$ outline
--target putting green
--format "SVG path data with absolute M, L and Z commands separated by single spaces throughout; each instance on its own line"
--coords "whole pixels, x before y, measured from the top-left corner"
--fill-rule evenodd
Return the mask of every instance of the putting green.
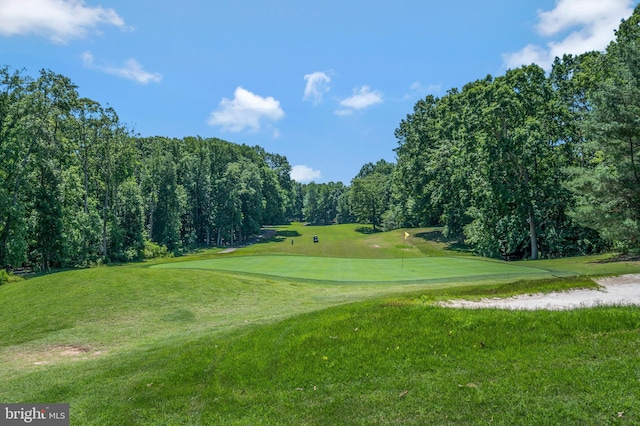
M 328 281 L 371 282 L 414 281 L 452 279 L 465 277 L 504 276 L 542 277 L 551 275 L 550 271 L 543 269 L 504 262 L 470 258 L 442 257 L 400 259 L 359 259 L 277 255 L 271 256 L 241 256 L 182 262 L 176 262 L 156 265 L 151 268 L 176 269 L 202 269 L 249 273 L 294 278 Z

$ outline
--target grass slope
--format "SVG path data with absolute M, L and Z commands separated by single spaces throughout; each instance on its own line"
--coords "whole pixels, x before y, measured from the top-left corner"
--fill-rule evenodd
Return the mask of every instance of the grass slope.
M 536 277 L 550 276 L 551 272 L 546 270 L 529 266 L 469 258 L 451 257 L 418 258 L 400 259 L 361 259 L 314 257 L 310 256 L 256 256 L 248 256 L 202 260 L 157 265 L 153 268 L 174 269 L 207 269 L 248 273 L 325 281 L 368 282 L 399 282 L 406 281 L 425 282 L 434 280 L 457 279 L 472 277 L 529 276 Z
M 436 307 L 432 302 L 449 298 L 495 296 L 595 285 L 587 277 L 569 278 L 480 280 L 471 276 L 439 283 L 324 282 L 208 270 L 151 268 L 144 264 L 58 273 L 0 286 L 0 402 L 70 402 L 72 424 L 189 424 L 431 424 L 435 423 L 562 424 L 639 423 L 640 371 L 636 360 L 640 349 L 640 314 L 636 308 L 605 308 L 567 312 L 537 312 L 469 311 Z M 223 258 L 242 260 L 247 255 L 286 253 L 292 245 L 280 238 L 305 233 L 301 238 L 319 234 L 321 242 L 296 255 L 307 258 L 328 240 L 363 259 L 391 259 L 407 249 L 405 260 L 436 257 L 465 259 L 465 254 L 448 250 L 449 243 L 438 238 L 437 230 L 424 230 L 398 245 L 398 232 L 366 235 L 350 227 L 325 227 L 318 229 L 298 225 L 279 229 L 273 240 L 248 247 Z M 640 271 L 638 262 L 600 263 L 599 257 L 509 264 L 577 274 L 614 274 Z M 169 265 L 219 256 L 214 250 L 186 258 L 170 260 Z
M 273 235 L 242 251 L 243 255 L 250 254 L 285 254 L 340 258 L 379 259 L 392 259 L 431 256 L 470 256 L 466 252 L 449 250 L 455 246 L 455 242 L 446 240 L 438 228 L 425 228 L 372 233 L 370 229 L 361 225 L 306 226 L 300 222 L 287 226 L 280 226 L 267 228 Z M 313 236 L 318 236 L 320 243 L 313 243 Z M 410 233 L 411 237 L 404 239 L 404 232 Z

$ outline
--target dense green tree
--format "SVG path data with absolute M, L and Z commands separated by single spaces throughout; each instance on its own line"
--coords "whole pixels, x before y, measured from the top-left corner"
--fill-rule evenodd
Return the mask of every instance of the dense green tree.
M 490 76 L 466 85 L 462 91 L 451 90 L 441 100 L 430 97 L 417 103 L 412 114 L 402 121 L 396 133 L 399 140 L 396 193 L 407 192 L 404 196 L 395 198 L 392 209 L 384 216 L 390 227 L 399 226 L 397 217 L 415 218 L 412 223 L 444 225 L 446 235 L 455 236 L 464 232 L 467 241 L 478 252 L 484 255 L 507 258 L 538 258 L 540 252 L 546 257 L 581 253 L 597 248 L 589 240 L 597 240 L 589 231 L 576 225 L 567 214 L 575 197 L 563 184 L 568 178 L 567 167 L 579 160 L 578 145 L 583 138 L 578 127 L 565 125 L 572 119 L 579 120 L 587 109 L 580 104 L 585 97 L 572 86 L 571 75 L 577 64 L 564 59 L 565 69 L 557 69 L 553 78 L 548 78 L 542 69 L 534 65 L 508 71 L 504 76 L 494 78 Z
M 336 210 L 336 222 L 340 224 L 351 223 L 356 223 L 356 217 L 354 216 L 352 203 L 351 198 L 351 193 L 350 188 L 345 186 L 343 191 L 338 199 Z
M 292 220 L 299 221 L 304 221 L 304 205 L 305 189 L 305 185 L 299 182 L 292 181 L 290 196 L 291 209 L 288 214 L 288 218 Z
M 640 6 L 637 6 L 632 16 L 621 24 L 616 34 L 616 41 L 611 44 L 601 62 L 603 70 L 591 97 L 591 111 L 583 128 L 592 135 L 593 143 L 584 145 L 591 148 L 584 168 L 576 172 L 571 186 L 580 194 L 579 201 L 573 213 L 575 218 L 583 224 L 599 231 L 603 237 L 623 250 L 640 247 L 640 21 Z
M 24 189 L 27 179 L 31 157 L 35 148 L 35 137 L 30 137 L 29 126 L 28 84 L 29 80 L 17 72 L 11 71 L 7 66 L 0 70 L 0 268 L 21 265 L 27 258 L 27 247 L 26 242 L 28 233 L 27 220 L 29 207 Z
M 78 96 L 75 87 L 68 78 L 53 72 L 42 70 L 39 78 L 30 84 L 27 107 L 29 128 L 28 134 L 33 142 L 33 160 L 32 177 L 34 202 L 33 203 L 33 217 L 34 237 L 31 242 L 31 249 L 42 271 L 61 267 L 65 264 L 63 214 L 62 199 L 63 171 L 71 165 L 70 142 L 65 133 L 65 128 L 70 117 L 72 108 Z
M 242 221 L 242 202 L 240 198 L 240 192 L 241 188 L 239 182 L 241 172 L 239 163 L 233 162 L 226 165 L 226 171 L 215 183 L 215 190 L 218 195 L 217 199 L 215 221 L 217 232 L 216 243 L 219 247 L 224 241 L 228 241 L 232 243 L 236 240 L 236 231 L 240 228 Z
M 183 142 L 185 149 L 179 164 L 179 181 L 186 191 L 188 211 L 185 215 L 182 225 L 182 239 L 187 247 L 193 248 L 203 244 L 207 246 L 211 245 L 213 210 L 213 205 L 211 197 L 212 187 L 212 180 L 209 153 L 209 145 L 200 138 L 185 138 Z
M 158 186 L 157 201 L 153 218 L 153 230 L 154 240 L 164 245 L 172 252 L 177 252 L 181 247 L 181 221 L 183 213 L 186 208 L 186 192 L 182 186 L 177 183 L 176 167 L 172 157 L 166 154 L 161 160 L 158 171 Z
M 343 195 L 348 189 L 343 183 L 339 182 L 319 183 L 311 182 L 311 183 L 299 186 L 304 194 L 303 205 L 303 214 L 304 220 L 310 223 L 318 225 L 326 225 L 338 222 L 340 200 Z
M 239 184 L 238 194 L 241 202 L 242 221 L 239 230 L 239 238 L 241 241 L 250 236 L 259 233 L 262 222 L 263 224 L 264 209 L 262 188 L 263 184 L 260 172 L 259 166 L 248 159 L 242 159 L 238 164 L 240 171 L 238 184 Z
M 270 213 L 266 213 L 265 220 L 267 223 L 280 224 L 285 223 L 295 216 L 294 211 L 294 203 L 293 199 L 294 195 L 294 183 L 291 178 L 290 174 L 292 169 L 290 164 L 285 156 L 279 154 L 269 153 L 258 147 L 256 148 L 261 154 L 266 166 L 270 169 L 275 176 L 277 180 L 276 184 L 269 182 L 272 180 L 263 175 L 263 181 L 265 185 L 270 185 L 272 189 L 263 189 L 266 200 L 268 193 L 274 194 L 276 203 L 279 204 L 277 213 L 273 207 L 265 207 Z M 277 221 L 273 214 L 278 214 Z
M 115 202 L 115 222 L 112 226 L 111 244 L 110 251 L 114 260 L 125 261 L 140 260 L 144 253 L 144 226 L 143 199 L 139 184 L 134 177 L 129 177 L 119 188 Z
M 81 245 L 77 248 L 78 258 L 74 263 L 86 264 L 96 260 L 96 255 L 100 250 L 102 238 L 101 234 L 99 204 L 96 199 L 100 180 L 98 172 L 97 150 L 104 135 L 103 127 L 109 125 L 109 117 L 106 111 L 96 102 L 86 98 L 79 98 L 72 108 L 68 128 L 69 136 L 73 141 L 74 150 L 77 157 L 78 171 L 78 177 L 81 181 L 82 189 L 81 199 L 82 203 L 81 211 L 76 212 L 74 222 L 72 226 Z M 76 194 L 73 201 L 77 201 Z
M 262 194 L 264 199 L 263 208 L 263 218 L 262 222 L 265 224 L 274 225 L 284 224 L 286 221 L 285 216 L 288 203 L 288 197 L 286 193 L 280 186 L 276 172 L 267 166 L 260 167 L 260 174 L 262 182 Z
M 41 271 L 59 268 L 63 265 L 63 231 L 62 210 L 60 188 L 60 182 L 56 174 L 56 170 L 49 165 L 41 165 L 37 173 L 38 183 L 34 194 L 33 213 L 33 220 L 34 224 L 32 245 L 34 252 L 34 258 L 38 261 Z
M 400 123 L 400 127 L 395 132 L 400 144 L 396 151 L 398 157 L 397 176 L 395 183 L 397 197 L 403 204 L 402 213 L 412 225 L 427 225 L 442 224 L 445 228 L 444 233 L 449 236 L 459 236 L 470 221 L 467 212 L 470 206 L 471 198 L 470 193 L 477 178 L 473 172 L 477 166 L 477 160 L 473 151 L 468 149 L 472 135 L 468 125 L 470 109 L 465 95 L 454 89 L 441 99 L 430 96 L 416 103 L 413 113 Z
M 319 185 L 313 182 L 308 184 L 304 188 L 304 206 L 302 211 L 303 213 L 304 220 L 312 224 L 316 224 L 318 225 L 322 223 L 322 213 L 319 208 Z
M 368 163 L 363 166 L 356 177 L 352 180 L 350 189 L 351 195 L 351 204 L 353 213 L 359 222 L 371 224 L 375 232 L 382 222 L 382 215 L 388 210 L 391 194 L 392 175 L 394 168 L 394 164 L 386 162 L 385 160 L 381 160 L 376 163 Z
M 133 137 L 120 121 L 116 112 L 78 94 L 75 86 L 65 77 L 43 69 L 36 80 L 5 67 L 0 70 L 0 268 L 15 267 L 25 264 L 43 270 L 72 266 L 85 266 L 101 259 L 107 262 L 138 259 L 142 255 L 145 238 L 163 245 L 175 253 L 214 242 L 242 240 L 258 232 L 264 223 L 279 224 L 296 214 L 294 203 L 297 188 L 290 179 L 290 165 L 284 156 L 264 152 L 262 148 L 236 144 L 213 138 L 188 137 L 181 140 L 161 137 L 145 138 Z

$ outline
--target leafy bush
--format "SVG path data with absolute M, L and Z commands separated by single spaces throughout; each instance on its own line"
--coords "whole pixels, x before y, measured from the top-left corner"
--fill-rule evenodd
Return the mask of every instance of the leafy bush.
M 7 283 L 14 282 L 22 280 L 22 278 L 6 271 L 5 269 L 0 269 L 0 285 Z
M 169 257 L 170 254 L 166 246 L 156 243 L 152 241 L 146 240 L 144 246 L 144 259 L 150 259 L 162 257 Z

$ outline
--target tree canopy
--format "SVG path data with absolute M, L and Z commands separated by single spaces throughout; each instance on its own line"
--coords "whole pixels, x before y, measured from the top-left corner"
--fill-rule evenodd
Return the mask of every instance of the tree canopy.
M 504 76 L 489 76 L 466 85 L 461 90 L 453 89 L 440 99 L 430 96 L 416 103 L 413 113 L 403 120 L 396 131 L 399 185 L 412 198 L 414 211 L 423 223 L 442 224 L 449 236 L 463 235 L 469 245 L 480 254 L 510 259 L 566 256 L 594 252 L 610 246 L 625 250 L 638 247 L 640 200 L 639 108 L 638 99 L 640 52 L 638 48 L 640 10 L 638 6 L 631 18 L 622 23 L 607 51 L 557 58 L 549 74 L 535 64 L 507 71 Z

